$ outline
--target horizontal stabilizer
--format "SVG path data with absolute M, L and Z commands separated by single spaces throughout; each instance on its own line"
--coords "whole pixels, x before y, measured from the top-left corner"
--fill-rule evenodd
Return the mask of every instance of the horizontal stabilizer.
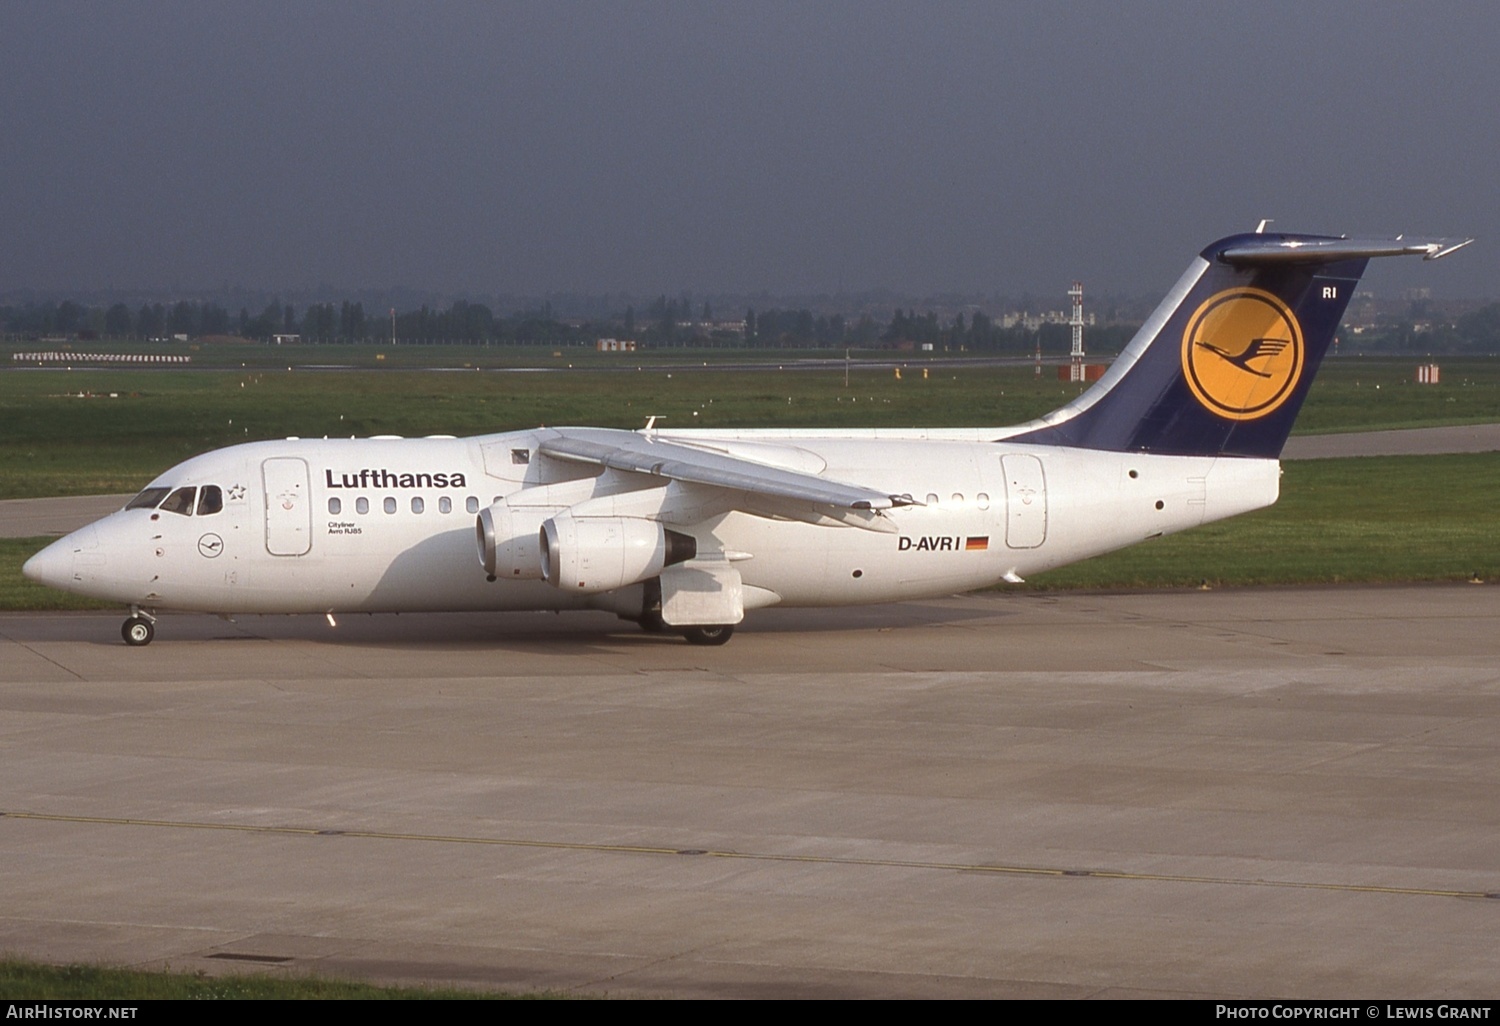
M 1420 255 L 1427 260 L 1439 259 L 1472 243 L 1473 239 L 1457 241 L 1450 239 L 1398 239 L 1303 238 L 1279 236 L 1249 236 L 1219 251 L 1218 257 L 1221 261 L 1237 266 L 1292 264 L 1318 264 L 1341 260 L 1406 255 Z

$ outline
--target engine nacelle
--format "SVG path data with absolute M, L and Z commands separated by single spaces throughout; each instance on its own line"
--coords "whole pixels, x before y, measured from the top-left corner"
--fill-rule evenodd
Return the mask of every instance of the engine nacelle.
M 476 523 L 476 537 L 480 561 L 488 577 L 516 580 L 537 580 L 544 576 L 540 550 L 540 530 L 542 522 L 558 513 L 558 507 L 511 507 L 502 500 L 479 512 Z
M 545 521 L 540 528 L 540 559 L 545 579 L 559 589 L 588 593 L 609 591 L 654 577 L 666 566 L 692 559 L 696 554 L 696 540 L 690 536 L 666 529 L 658 522 L 634 517 L 575 517 L 568 513 L 561 513 Z

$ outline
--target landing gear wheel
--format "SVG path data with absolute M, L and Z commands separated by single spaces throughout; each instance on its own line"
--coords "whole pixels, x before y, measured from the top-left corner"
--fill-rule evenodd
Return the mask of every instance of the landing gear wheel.
M 713 625 L 711 626 L 691 627 L 683 630 L 683 635 L 689 644 L 703 646 L 717 646 L 725 644 L 733 634 L 734 629 L 733 625 Z
M 122 637 L 127 645 L 135 647 L 148 645 L 154 639 L 154 623 L 144 616 L 136 615 L 128 618 L 124 621 L 121 630 Z

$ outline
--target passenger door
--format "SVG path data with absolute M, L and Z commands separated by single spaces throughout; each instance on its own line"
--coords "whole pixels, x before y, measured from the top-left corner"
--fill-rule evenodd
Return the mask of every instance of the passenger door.
M 265 520 L 266 546 L 269 553 L 278 556 L 300 556 L 309 553 L 311 544 L 311 513 L 309 469 L 304 459 L 290 457 L 279 457 L 263 460 L 262 471 L 265 499 Z
M 1047 499 L 1044 468 L 1040 459 L 1029 454 L 1009 454 L 1002 457 L 1001 462 L 1006 482 L 1006 545 L 1013 549 L 1026 549 L 1037 548 L 1045 542 L 1047 531 Z

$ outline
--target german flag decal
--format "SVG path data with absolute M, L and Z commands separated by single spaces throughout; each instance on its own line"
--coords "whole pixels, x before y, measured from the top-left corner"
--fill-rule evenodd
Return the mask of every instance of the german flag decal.
M 966 538 L 965 551 L 983 551 L 987 550 L 989 540 L 988 536 L 970 536 Z

